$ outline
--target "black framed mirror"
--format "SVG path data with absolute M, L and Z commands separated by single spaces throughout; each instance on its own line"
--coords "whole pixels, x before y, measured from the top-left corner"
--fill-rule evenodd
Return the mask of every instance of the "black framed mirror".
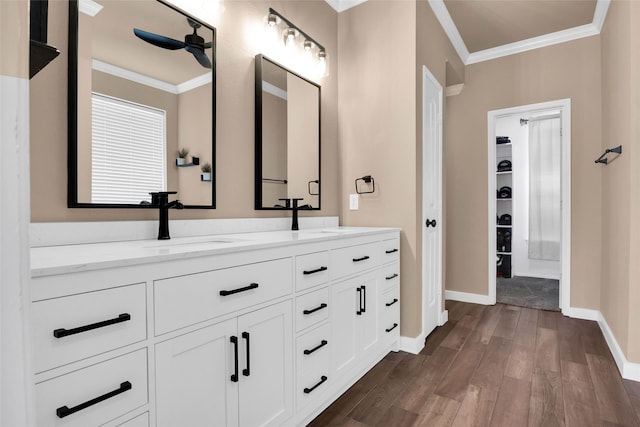
M 212 209 L 216 204 L 215 94 L 216 70 L 215 62 L 216 30 L 159 0 L 101 0 L 99 9 L 89 10 L 77 0 L 69 0 L 68 134 L 68 206 L 82 208 L 152 208 L 150 192 L 176 191 L 185 208 Z M 189 150 L 182 160 L 178 153 L 182 149 Z
M 320 126 L 321 122 L 320 111 L 321 86 L 306 79 L 268 58 L 260 54 L 255 57 L 255 210 L 291 209 L 282 199 L 302 198 L 298 205 L 304 208 L 319 210 L 321 206 L 321 166 L 320 159 L 321 139 Z

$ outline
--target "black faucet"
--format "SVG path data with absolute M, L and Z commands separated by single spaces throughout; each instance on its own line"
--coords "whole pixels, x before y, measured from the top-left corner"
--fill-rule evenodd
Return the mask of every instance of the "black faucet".
M 299 207 L 298 205 L 298 201 L 305 200 L 302 198 L 292 198 L 292 226 L 291 230 L 295 231 L 299 230 L 298 221 L 298 210 L 302 208 L 303 209 L 307 208 Z
M 149 193 L 152 197 L 151 205 L 159 208 L 159 223 L 158 240 L 166 240 L 170 239 L 169 228 L 169 218 L 168 211 L 170 208 L 183 209 L 184 205 L 179 200 L 175 200 L 170 202 L 168 200 L 168 195 L 178 193 L 175 191 L 167 191 L 163 192 L 153 192 Z

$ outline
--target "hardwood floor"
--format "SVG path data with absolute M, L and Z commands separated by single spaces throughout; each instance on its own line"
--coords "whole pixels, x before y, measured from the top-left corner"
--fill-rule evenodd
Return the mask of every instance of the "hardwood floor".
M 596 322 L 563 317 L 561 313 L 505 305 L 483 306 L 447 300 L 448 323 L 436 329 L 427 339 L 424 349 L 417 355 L 401 352 L 388 355 L 312 422 L 309 426 L 449 426 L 456 427 L 489 426 L 521 427 L 546 426 L 582 427 L 597 426 L 640 426 L 640 383 L 622 379 Z

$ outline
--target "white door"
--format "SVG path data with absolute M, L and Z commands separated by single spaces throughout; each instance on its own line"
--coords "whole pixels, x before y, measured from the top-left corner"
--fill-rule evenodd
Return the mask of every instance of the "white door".
M 273 425 L 280 425 L 293 415 L 293 373 L 292 310 L 290 300 L 238 317 L 238 338 L 240 342 L 240 352 L 239 425 L 250 427 Z
M 236 336 L 236 318 L 156 344 L 156 363 L 157 427 L 165 427 L 206 425 L 215 426 L 238 426 L 238 383 L 231 380 L 234 371 L 235 349 L 230 337 Z
M 354 278 L 332 286 L 331 305 L 331 328 L 332 368 L 335 378 L 343 378 L 344 374 L 350 370 L 357 360 L 358 350 L 357 319 L 361 304 L 361 291 L 359 287 L 359 283 Z
M 375 346 L 379 340 L 379 326 L 378 328 L 379 317 L 377 313 L 378 310 L 377 277 L 363 277 L 359 282 L 362 295 L 362 306 L 361 315 L 355 320 L 358 322 L 357 327 L 359 343 L 359 353 L 365 353 Z
M 439 315 L 441 311 L 442 276 L 442 87 L 427 68 L 423 66 L 423 188 L 422 225 L 423 229 L 422 238 L 422 291 L 423 295 L 422 328 L 422 335 L 427 336 L 439 323 Z

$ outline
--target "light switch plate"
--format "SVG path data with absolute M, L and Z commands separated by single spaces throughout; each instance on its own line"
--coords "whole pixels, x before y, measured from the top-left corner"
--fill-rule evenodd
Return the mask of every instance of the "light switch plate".
M 349 206 L 350 210 L 358 210 L 359 208 L 359 195 L 357 194 L 350 194 L 349 201 Z

